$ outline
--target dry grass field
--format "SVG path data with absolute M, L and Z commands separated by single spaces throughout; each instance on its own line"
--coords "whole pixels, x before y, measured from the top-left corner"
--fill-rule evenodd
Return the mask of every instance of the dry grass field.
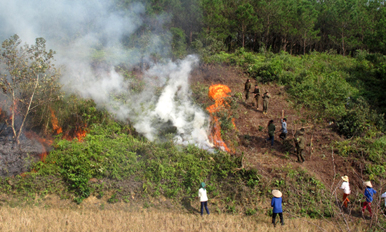
M 184 231 L 280 231 L 345 231 L 344 226 L 339 228 L 330 221 L 322 220 L 300 219 L 287 219 L 284 226 L 277 225 L 275 229 L 270 222 L 270 218 L 264 215 L 244 216 L 237 215 L 217 214 L 206 215 L 202 217 L 197 214 L 173 212 L 169 210 L 165 212 L 158 209 L 140 209 L 136 212 L 125 210 L 112 210 L 108 209 L 102 210 L 89 209 L 51 208 L 46 209 L 41 207 L 20 207 L 12 208 L 7 206 L 0 209 L 0 231 L 4 232 L 29 231 L 49 232 L 64 231 L 89 231 Z M 364 231 L 359 226 L 350 231 Z

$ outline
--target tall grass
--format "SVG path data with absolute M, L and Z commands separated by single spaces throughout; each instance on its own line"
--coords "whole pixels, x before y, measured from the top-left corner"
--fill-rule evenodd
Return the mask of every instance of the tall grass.
M 248 231 L 260 231 L 264 232 L 273 231 L 336 231 L 343 227 L 339 227 L 332 222 L 326 220 L 304 219 L 288 219 L 285 213 L 285 225 L 281 226 L 278 222 L 276 229 L 272 226 L 270 217 L 261 215 L 248 217 L 236 215 L 214 214 L 202 217 L 197 214 L 180 213 L 176 212 L 161 210 L 142 210 L 136 209 L 116 210 L 66 209 L 49 208 L 45 209 L 40 207 L 22 208 L 1 207 L 0 212 L 0 230 L 3 232 L 39 231 L 43 232 L 74 231 L 78 232 L 89 231 L 165 231 Z M 363 231 L 362 227 L 359 225 L 350 231 Z

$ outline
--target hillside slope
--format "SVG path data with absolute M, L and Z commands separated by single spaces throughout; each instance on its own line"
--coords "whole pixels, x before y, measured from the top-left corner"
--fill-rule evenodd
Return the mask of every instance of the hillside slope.
M 212 84 L 224 84 L 230 87 L 232 91 L 231 95 L 237 98 L 238 106 L 234 113 L 238 137 L 238 143 L 235 154 L 237 156 L 244 154 L 243 166 L 258 169 L 260 174 L 266 178 L 270 178 L 276 176 L 285 178 L 286 173 L 281 173 L 277 171 L 287 166 L 295 168 L 301 168 L 312 174 L 323 183 L 328 188 L 335 189 L 340 181 L 340 176 L 347 175 L 351 178 L 350 181 L 352 188 L 352 195 L 357 195 L 363 192 L 363 182 L 366 178 L 363 174 L 364 165 L 360 161 L 344 157 L 338 156 L 333 146 L 335 141 L 345 140 L 334 131 L 334 124 L 324 120 L 320 120 L 313 118 L 313 114 L 306 109 L 295 105 L 291 102 L 291 98 L 287 94 L 284 87 L 271 84 L 265 84 L 257 83 L 261 92 L 264 90 L 269 90 L 271 97 L 269 104 L 267 115 L 262 114 L 262 99 L 260 99 L 260 103 L 258 111 L 252 104 L 254 98 L 251 93 L 249 102 L 245 103 L 244 90 L 244 84 L 248 76 L 239 69 L 235 67 L 216 65 L 214 66 L 204 66 L 197 70 L 193 73 L 191 82 L 194 89 L 197 84 L 208 87 Z M 302 127 L 305 128 L 306 145 L 305 154 L 306 163 L 298 163 L 294 148 L 293 138 L 296 131 Z M 276 128 L 275 143 L 273 147 L 264 141 L 268 137 L 267 126 L 270 119 L 274 120 Z M 279 137 L 281 125 L 280 120 L 282 114 L 282 110 L 284 110 L 288 126 L 288 132 L 287 141 L 283 142 Z M 256 82 L 251 79 L 252 87 Z

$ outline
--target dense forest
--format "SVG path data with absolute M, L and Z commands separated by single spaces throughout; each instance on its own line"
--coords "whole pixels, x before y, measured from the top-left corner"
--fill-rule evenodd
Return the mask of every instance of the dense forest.
M 303 54 L 313 51 L 323 52 L 332 50 L 343 55 L 348 55 L 359 49 L 385 53 L 386 49 L 385 41 L 386 37 L 386 14 L 385 1 L 381 0 L 263 0 L 256 1 L 246 0 L 241 1 L 227 0 L 148 0 L 147 5 L 147 11 L 151 14 L 159 14 L 166 13 L 172 16 L 168 25 L 173 33 L 175 41 L 174 47 L 182 50 L 187 47 L 195 48 L 205 47 L 214 53 L 222 50 L 231 52 L 240 47 L 253 51 L 259 51 L 263 49 L 270 49 L 274 52 L 285 51 L 291 54 Z M 118 8 L 125 8 L 131 4 L 132 0 L 119 0 L 117 4 Z

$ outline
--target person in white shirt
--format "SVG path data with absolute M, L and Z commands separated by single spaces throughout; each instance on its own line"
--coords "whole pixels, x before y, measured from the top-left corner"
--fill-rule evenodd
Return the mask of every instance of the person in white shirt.
M 386 192 L 382 194 L 381 197 L 382 198 L 384 198 L 385 200 L 385 206 L 386 208 Z
M 203 210 L 205 206 L 205 209 L 208 215 L 209 215 L 209 211 L 207 205 L 208 199 L 205 187 L 205 183 L 203 181 L 200 185 L 200 188 L 198 192 L 198 197 L 200 198 L 201 206 L 201 216 L 203 216 Z
M 346 209 L 348 206 L 348 202 L 350 202 L 348 198 L 348 196 L 349 196 L 351 192 L 349 184 L 349 179 L 347 175 L 343 176 L 342 177 L 343 182 L 340 188 L 341 189 L 343 190 L 343 204 Z

